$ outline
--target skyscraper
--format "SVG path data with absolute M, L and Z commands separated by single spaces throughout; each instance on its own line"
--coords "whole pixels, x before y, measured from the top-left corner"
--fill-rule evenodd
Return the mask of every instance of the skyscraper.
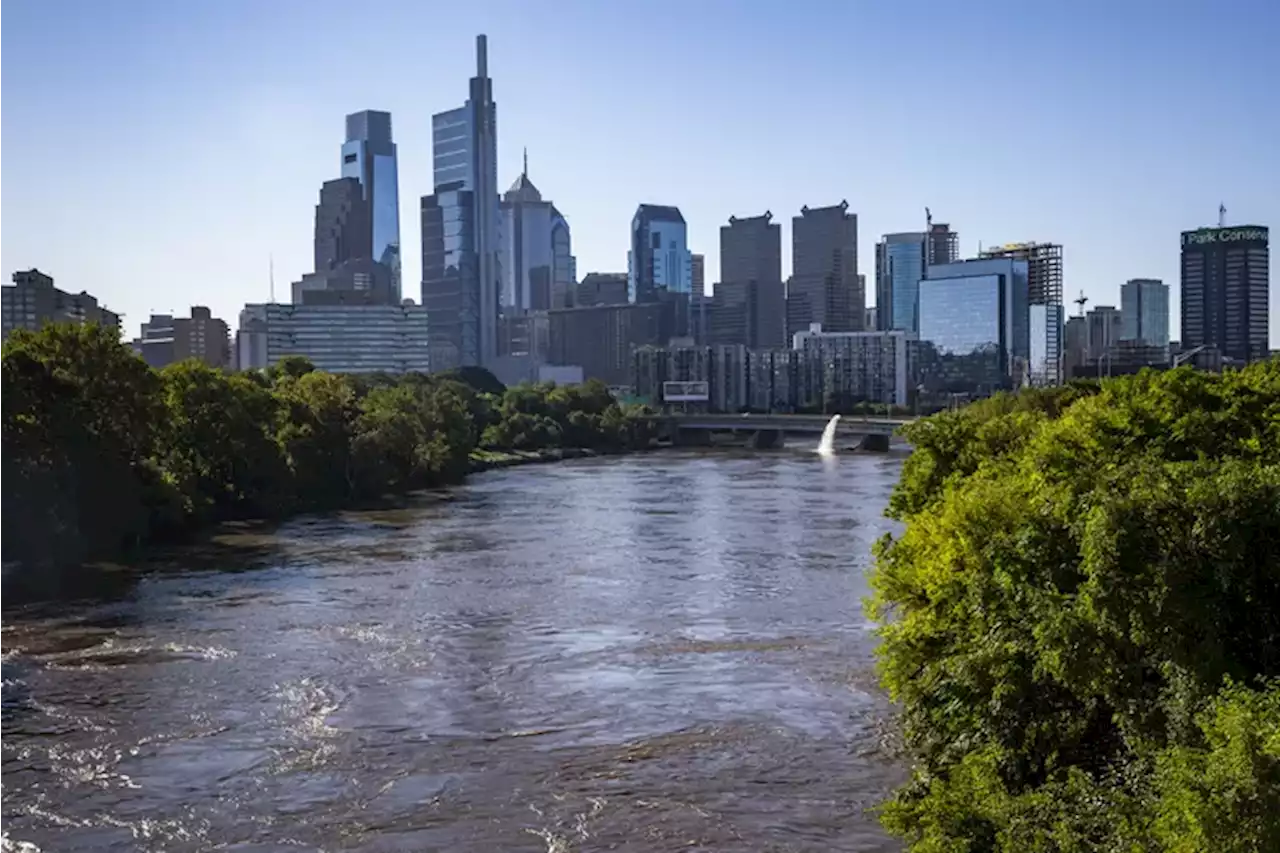
M 692 256 L 687 247 L 687 226 L 679 208 L 672 206 L 641 204 L 632 218 L 630 236 L 630 249 L 628 253 L 628 281 L 629 297 L 632 302 L 648 302 L 657 300 L 660 293 L 687 295 L 692 293 Z
M 876 247 L 875 265 L 877 314 L 877 327 L 882 330 L 918 331 L 918 282 L 926 277 L 929 264 L 949 264 L 958 260 L 958 234 L 949 230 L 947 223 L 931 224 L 926 232 L 903 232 L 884 235 Z
M 342 177 L 359 180 L 366 209 L 364 216 L 368 223 L 367 254 L 363 254 L 366 239 L 361 235 L 359 242 L 363 255 L 390 268 L 394 294 L 398 300 L 401 293 L 397 151 L 392 136 L 391 114 L 387 112 L 367 110 L 346 116 L 346 140 L 342 147 Z M 317 218 L 317 238 L 320 223 Z M 316 272 L 323 271 L 317 264 Z
M 522 174 L 504 195 L 500 204 L 499 267 L 502 279 L 501 312 L 515 314 L 536 310 L 572 307 L 575 287 L 575 262 L 571 252 L 571 233 L 568 223 L 551 202 L 545 201 L 528 176 L 528 160 L 525 156 Z
M 1169 329 L 1169 288 L 1162 281 L 1155 279 L 1132 279 L 1121 285 L 1121 340 L 1131 341 L 1141 345 L 1167 348 L 1170 340 Z
M 980 257 L 986 259 L 1002 258 L 1026 261 L 1028 270 L 1028 305 L 1056 306 L 1056 310 L 1040 315 L 1046 318 L 1066 318 L 1063 309 L 1063 248 L 1060 244 L 1027 242 L 993 247 L 980 252 Z M 1036 347 L 1048 352 L 1046 363 L 1056 362 L 1061 364 L 1063 332 L 1062 325 L 1049 322 L 1037 328 L 1037 334 L 1046 335 L 1045 341 L 1038 341 Z M 1054 382 L 1061 381 L 1060 372 Z
M 487 39 L 477 35 L 477 75 L 470 80 L 469 98 L 462 107 L 432 116 L 434 193 L 421 199 L 422 254 L 423 258 L 422 301 L 428 312 L 433 371 L 464 365 L 484 365 L 497 357 L 497 323 L 501 277 L 499 257 L 499 203 L 496 174 L 496 108 L 487 71 Z
M 836 205 L 820 208 L 803 207 L 800 214 L 792 219 L 792 275 L 787 288 L 787 337 L 808 329 L 812 323 L 820 323 L 824 332 L 860 331 L 865 317 L 865 293 L 859 288 L 857 246 L 857 215 L 848 212 L 847 200 Z
M 1003 257 L 930 266 L 929 277 L 919 282 L 919 329 L 922 384 L 931 392 L 987 395 L 999 389 L 1015 387 L 1028 379 L 1031 350 L 1027 298 L 1028 262 Z
M 988 248 L 980 252 L 980 258 L 1007 258 L 1026 261 L 1028 265 L 1028 304 L 1046 304 L 1061 305 L 1063 296 L 1063 247 L 1059 244 L 1027 242 L 1010 244 Z
M 368 206 L 364 198 L 362 184 L 358 178 L 344 177 L 323 183 L 315 213 L 314 262 L 313 271 L 323 273 L 347 261 L 372 257 L 372 234 Z
M 695 253 L 691 255 L 691 278 L 692 292 L 694 296 L 707 296 L 705 281 L 705 256 L 702 254 Z
M 1230 227 L 1206 228 L 1182 233 L 1181 270 L 1181 346 L 1184 351 L 1202 345 L 1214 346 L 1227 358 L 1244 362 L 1266 358 L 1268 354 L 1269 229 L 1263 226 L 1245 225 Z
M 780 348 L 786 345 L 785 311 L 786 307 L 785 287 L 781 275 L 781 241 L 780 224 L 772 222 L 772 213 L 767 211 L 763 215 L 744 218 L 730 217 L 729 223 L 720 229 L 720 259 L 721 279 L 715 286 L 710 333 L 712 344 L 734 344 L 764 348 Z

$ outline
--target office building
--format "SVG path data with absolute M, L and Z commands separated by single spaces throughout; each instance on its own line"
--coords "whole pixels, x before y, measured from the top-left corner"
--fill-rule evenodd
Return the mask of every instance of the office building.
M 630 301 L 639 303 L 656 301 L 660 294 L 677 294 L 687 298 L 692 292 L 693 260 L 687 246 L 687 226 L 681 213 L 677 207 L 649 204 L 640 204 L 631 223 L 628 257 L 628 284 Z
M 582 367 L 585 379 L 597 378 L 612 386 L 626 385 L 629 379 L 632 349 L 647 345 L 665 345 L 673 338 L 676 319 L 673 314 L 673 303 L 669 301 L 613 304 L 550 310 L 549 315 L 549 362 L 553 365 L 577 365 Z
M 401 373 L 430 371 L 428 339 L 428 320 L 425 307 L 411 305 L 288 305 L 269 303 L 248 305 L 241 311 L 236 343 L 236 365 L 240 370 L 268 368 L 290 354 L 305 357 L 318 369 L 334 373 Z
M 497 356 L 497 327 L 501 281 L 499 261 L 499 202 L 496 179 L 496 106 L 487 67 L 487 40 L 483 34 L 477 37 L 477 75 L 470 80 L 469 98 L 462 107 L 432 116 L 434 193 L 421 199 L 420 209 L 422 240 L 422 303 L 430 319 L 432 363 L 440 370 L 465 365 L 482 365 Z
M 1068 317 L 1064 326 L 1063 369 L 1064 378 L 1069 379 L 1082 375 L 1088 360 L 1088 328 L 1086 319 L 1083 315 Z
M 1269 229 L 1262 226 L 1245 225 L 1229 227 L 1205 228 L 1181 233 L 1181 346 L 1188 351 L 1203 345 L 1216 347 L 1224 358 L 1237 362 L 1245 362 L 1267 358 L 1269 354 Z
M 1001 258 L 1026 261 L 1028 270 L 1028 304 L 1063 305 L 1063 247 L 1058 244 L 1027 242 L 993 247 L 980 251 L 980 258 L 987 259 Z
M 575 306 L 582 307 L 601 305 L 624 304 L 628 302 L 628 275 L 624 273 L 605 273 L 594 272 L 586 274 L 577 285 Z
M 836 205 L 820 208 L 803 207 L 800 214 L 792 219 L 792 274 L 787 287 L 787 335 L 791 336 L 816 322 L 829 332 L 861 330 L 865 312 L 865 295 L 859 287 L 857 243 L 857 216 L 848 212 L 848 203 L 843 201 Z
M 389 268 L 395 302 L 401 298 L 401 272 L 397 151 L 392 136 L 391 114 L 384 112 L 367 110 L 346 116 L 346 140 L 342 147 L 342 177 L 358 180 L 363 194 L 363 208 L 344 227 L 351 232 L 347 248 L 355 254 L 331 253 L 329 231 L 321 238 L 321 210 L 317 209 L 316 272 L 331 268 L 320 264 L 322 247 L 333 265 L 348 260 L 368 258 Z M 348 186 L 331 190 L 344 198 L 353 191 Z M 336 212 L 326 211 L 326 225 L 334 225 Z M 322 190 L 321 208 L 325 206 L 324 190 Z M 340 212 L 342 202 L 335 199 Z
M 785 347 L 786 341 L 786 293 L 781 274 L 781 225 L 772 221 L 772 213 L 767 211 L 763 215 L 743 218 L 731 216 L 728 224 L 720 228 L 720 256 L 721 278 L 714 288 L 712 317 L 709 327 L 711 343 L 715 345 L 737 344 L 753 348 Z
M 499 207 L 500 216 L 498 265 L 501 276 L 501 313 L 508 314 L 572 307 L 576 280 L 575 261 L 571 249 L 571 233 L 567 221 L 551 202 L 543 200 L 542 195 L 529 178 L 527 153 L 521 175 L 504 195 Z
M 213 317 L 208 307 L 192 306 L 189 318 L 153 314 L 148 321 L 141 324 L 140 336 L 132 341 L 132 349 L 154 368 L 162 368 L 173 363 L 193 358 L 215 369 L 231 368 L 232 362 L 228 323 Z
M 691 254 L 691 271 L 692 293 L 695 296 L 707 296 L 711 295 L 707 291 L 705 281 L 705 256 L 701 254 Z
M 1033 304 L 1028 307 L 1028 327 L 1029 331 L 1028 352 L 1028 366 L 1025 380 L 1026 384 L 1043 387 L 1061 384 L 1063 375 L 1062 358 L 1062 344 L 1064 321 L 1064 306 L 1049 304 Z
M 1023 384 L 1027 380 L 1030 344 L 1027 296 L 1028 263 L 1024 260 L 994 258 L 931 266 L 919 286 L 920 383 L 928 394 L 940 397 L 955 395 L 979 397 Z
M 878 306 L 870 306 L 865 311 L 863 329 L 867 331 L 880 330 L 878 319 Z
M 876 246 L 875 264 L 877 325 L 867 329 L 917 331 L 918 282 L 926 277 L 929 265 L 951 264 L 958 260 L 958 234 L 950 230 L 949 224 L 931 224 L 925 232 L 903 232 L 884 235 Z
M 372 234 L 368 206 L 361 181 L 353 176 L 326 181 L 322 186 L 319 201 L 315 210 L 314 249 L 314 271 L 319 272 L 327 271 L 347 261 L 358 259 L 372 258 Z
M 1098 305 L 1086 313 L 1087 357 L 1086 365 L 1102 366 L 1102 370 L 1105 374 L 1107 360 L 1121 340 L 1123 328 L 1121 312 L 1114 306 Z
M 918 351 L 918 341 L 913 333 L 898 331 L 827 332 L 816 325 L 793 336 L 792 347 L 801 354 L 797 380 L 800 390 L 796 405 L 808 409 L 842 408 L 866 402 L 904 406 L 909 404 Z
M 1121 340 L 1167 349 L 1170 341 L 1169 326 L 1169 288 L 1162 281 L 1155 279 L 1131 279 L 1121 286 Z
M 291 286 L 291 302 L 296 305 L 324 304 L 328 305 L 353 304 L 399 305 L 401 301 L 397 295 L 394 274 L 390 267 L 367 257 L 362 257 L 341 262 L 326 270 L 305 274 Z
M 0 315 L 4 340 L 14 329 L 38 330 L 47 323 L 94 323 L 119 329 L 121 316 L 100 305 L 97 299 L 86 292 L 72 294 L 56 288 L 52 277 L 34 268 L 30 270 L 15 272 L 12 277 L 13 284 L 0 287 Z

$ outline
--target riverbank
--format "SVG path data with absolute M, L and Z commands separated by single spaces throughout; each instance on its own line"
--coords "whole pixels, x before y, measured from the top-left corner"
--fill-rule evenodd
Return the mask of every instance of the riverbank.
M 469 473 L 475 473 L 524 465 L 549 463 L 576 459 L 628 455 L 654 449 L 654 447 L 611 451 L 600 451 L 587 448 L 550 448 L 528 451 L 503 451 L 481 450 L 473 451 L 471 458 L 472 467 Z

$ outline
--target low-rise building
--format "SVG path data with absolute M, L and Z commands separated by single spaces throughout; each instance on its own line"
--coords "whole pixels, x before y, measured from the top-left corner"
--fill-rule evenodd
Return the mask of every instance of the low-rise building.
M 12 277 L 13 284 L 0 288 L 0 315 L 4 340 L 14 329 L 38 330 L 47 323 L 95 323 L 119 330 L 121 316 L 100 305 L 97 299 L 86 292 L 72 294 L 56 288 L 52 277 L 34 268 L 30 270 L 15 272 Z
M 176 362 L 194 358 L 213 368 L 221 369 L 231 367 L 232 363 L 228 323 L 213 317 L 209 308 L 201 306 L 192 306 L 190 317 L 184 318 L 165 315 L 153 314 L 148 322 L 142 323 L 140 336 L 132 341 L 132 347 L 152 368 L 161 368 Z
M 236 365 L 240 370 L 268 368 L 290 354 L 305 357 L 318 369 L 335 373 L 392 373 L 425 372 L 430 371 L 426 308 L 406 302 L 402 305 L 291 305 L 271 303 L 247 305 L 241 313 L 236 345 Z

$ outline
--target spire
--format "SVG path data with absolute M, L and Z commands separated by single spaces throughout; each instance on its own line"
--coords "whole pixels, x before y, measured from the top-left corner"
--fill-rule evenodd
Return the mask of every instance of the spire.
M 526 179 L 528 175 L 528 167 L 527 146 L 523 150 L 523 167 L 522 174 Z

